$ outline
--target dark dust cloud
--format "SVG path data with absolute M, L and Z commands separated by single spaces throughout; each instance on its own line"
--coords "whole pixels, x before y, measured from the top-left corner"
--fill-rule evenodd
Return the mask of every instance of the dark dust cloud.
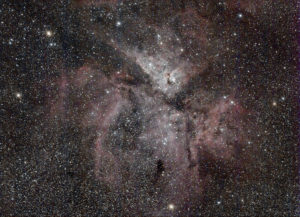
M 297 13 L 296 0 L 283 1 L 275 0 L 116 0 L 7 1 L 3 0 L 0 9 L 0 46 L 1 52 L 0 109 L 1 191 L 0 215 L 6 216 L 297 216 L 298 192 L 297 181 L 298 108 L 297 41 Z

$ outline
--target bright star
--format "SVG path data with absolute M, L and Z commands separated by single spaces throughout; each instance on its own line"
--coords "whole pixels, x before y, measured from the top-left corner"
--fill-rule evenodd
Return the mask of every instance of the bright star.
M 168 207 L 169 210 L 174 210 L 175 209 L 175 205 L 173 204 L 169 204 Z
M 53 35 L 52 31 L 48 30 L 46 32 L 46 36 L 49 37 L 51 37 Z
M 22 94 L 18 92 L 16 93 L 15 94 L 16 98 L 20 99 L 22 96 Z

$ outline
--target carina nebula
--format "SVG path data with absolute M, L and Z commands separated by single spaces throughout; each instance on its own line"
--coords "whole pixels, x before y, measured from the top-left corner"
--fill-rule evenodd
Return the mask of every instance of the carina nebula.
M 297 193 L 296 146 L 297 142 L 296 99 L 297 94 L 295 10 L 295 1 L 285 3 L 273 0 L 252 1 L 240 0 L 163 0 L 159 1 L 145 0 L 76 0 L 64 1 L 21 3 L 10 3 L 4 4 L 12 14 L 22 10 L 22 14 L 6 15 L 7 24 L 11 18 L 16 24 L 16 31 L 6 30 L 6 48 L 8 55 L 6 69 L 19 73 L 16 80 L 5 74 L 8 84 L 4 93 L 10 94 L 3 110 L 7 116 L 18 116 L 5 121 L 4 136 L 9 145 L 4 146 L 4 202 L 0 213 L 7 215 L 159 216 L 290 216 L 296 213 Z M 27 43 L 22 47 L 22 38 L 27 37 Z M 24 55 L 16 54 L 19 45 Z
M 168 204 L 172 204 L 178 213 L 191 209 L 194 205 L 193 200 L 204 203 L 205 191 L 217 177 L 219 182 L 224 182 L 226 177 L 244 176 L 245 170 L 244 164 L 251 162 L 251 155 L 255 153 L 255 148 L 250 143 L 251 133 L 254 129 L 247 120 L 248 113 L 233 95 L 215 96 L 199 87 L 193 88 L 188 95 L 182 93 L 191 87 L 180 88 L 175 94 L 182 94 L 183 98 L 179 102 L 165 94 L 163 90 L 156 89 L 156 81 L 144 75 L 141 67 L 135 76 L 149 79 L 139 81 L 139 84 L 131 84 L 127 79 L 128 75 L 126 71 L 118 71 L 107 76 L 102 73 L 100 66 L 90 64 L 79 69 L 74 73 L 74 77 L 62 85 L 68 87 L 60 90 L 67 92 L 69 88 L 71 93 L 60 93 L 68 103 L 72 104 L 72 118 L 78 120 L 79 125 L 83 128 L 93 129 L 92 133 L 96 135 L 94 141 L 91 145 L 95 178 L 110 189 L 113 195 L 112 203 L 119 199 L 125 214 L 132 214 L 137 215 L 144 212 L 157 216 L 168 214 Z M 73 92 L 82 93 L 70 99 Z M 54 105 L 54 108 L 62 108 L 62 105 Z M 65 103 L 62 99 L 57 103 Z M 68 111 L 59 110 L 63 113 Z
M 95 136 L 90 145 L 93 164 L 94 177 L 111 192 L 110 203 L 121 206 L 121 215 L 140 215 L 159 216 L 189 214 L 195 214 L 196 207 L 207 204 L 207 194 L 210 188 L 222 191 L 226 179 L 250 179 L 254 172 L 246 166 L 253 163 L 253 155 L 256 155 L 255 134 L 260 128 L 249 118 L 256 113 L 250 108 L 246 108 L 239 96 L 238 81 L 231 81 L 231 76 L 237 76 L 235 72 L 226 72 L 223 68 L 214 69 L 214 64 L 223 62 L 221 54 L 227 52 L 222 39 L 212 37 L 212 21 L 191 5 L 175 11 L 160 24 L 141 16 L 135 17 L 129 16 L 124 12 L 117 12 L 108 5 L 102 6 L 102 1 L 95 3 L 99 8 L 90 15 L 85 14 L 84 19 L 93 30 L 92 35 L 96 40 L 104 40 L 103 45 L 109 52 L 85 59 L 83 65 L 69 73 L 63 73 L 58 82 L 60 88 L 58 94 L 59 98 L 52 105 L 52 115 L 68 113 L 82 129 L 92 129 L 89 133 Z M 128 10 L 128 5 L 120 3 L 118 10 Z M 225 82 L 223 77 L 228 77 L 229 81 L 223 86 L 217 82 Z M 104 27 L 105 18 L 112 25 L 107 28 Z M 112 14 L 102 12 L 110 8 Z M 117 18 L 111 21 L 113 12 Z M 240 19 L 236 13 L 236 23 Z M 109 2 L 115 6 L 116 2 Z M 93 2 L 80 2 L 88 4 Z

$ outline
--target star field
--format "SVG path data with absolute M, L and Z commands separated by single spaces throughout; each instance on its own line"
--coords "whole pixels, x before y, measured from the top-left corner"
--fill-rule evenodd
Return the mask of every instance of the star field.
M 298 88 L 297 55 L 297 10 L 296 1 L 258 0 L 142 0 L 82 0 L 34 1 L 2 1 L 0 9 L 0 45 L 1 50 L 0 105 L 1 194 L 0 213 L 4 216 L 187 216 L 295 216 L 299 214 L 298 181 Z

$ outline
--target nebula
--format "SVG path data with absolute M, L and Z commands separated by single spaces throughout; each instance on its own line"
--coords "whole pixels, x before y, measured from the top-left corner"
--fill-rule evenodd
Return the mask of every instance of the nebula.
M 298 139 L 297 105 L 298 101 L 297 46 L 296 34 L 297 12 L 296 1 L 258 0 L 61 0 L 57 1 L 4 1 L 1 22 L 1 77 L 5 79 L 1 83 L 1 153 L 3 157 L 3 191 L 3 201 L 0 205 L 0 213 L 5 216 L 72 216 L 76 215 L 89 216 L 295 216 L 294 211 L 297 204 L 297 171 L 296 151 Z
M 71 112 L 72 119 L 76 119 L 82 129 L 91 129 L 95 137 L 94 142 L 91 146 L 94 165 L 94 177 L 112 193 L 112 203 L 122 202 L 122 215 L 138 215 L 142 213 L 155 216 L 178 215 L 182 212 L 191 213 L 194 206 L 205 203 L 206 192 L 215 180 L 224 180 L 228 177 L 242 176 L 246 164 L 252 161 L 250 155 L 255 153 L 255 149 L 250 145 L 250 139 L 251 123 L 246 119 L 250 112 L 243 108 L 235 94 L 235 88 L 228 95 L 217 95 L 200 84 L 203 78 L 207 77 L 208 60 L 202 57 L 206 50 L 202 50 L 199 54 L 199 64 L 187 59 L 180 48 L 172 46 L 168 47 L 168 43 L 163 39 L 164 35 L 160 33 L 154 46 L 160 47 L 161 41 L 164 45 L 153 53 L 149 52 L 151 48 L 139 49 L 127 44 L 119 44 L 115 41 L 108 43 L 111 48 L 121 53 L 122 65 L 105 73 L 102 65 L 93 60 L 88 61 L 81 67 L 73 71 L 67 79 L 64 75 L 59 81 L 59 100 L 52 105 L 57 113 Z M 169 33 L 164 37 L 177 40 L 175 34 Z M 62 108 L 65 103 L 73 108 L 68 111 Z
M 0 42 L 1 46 L 0 105 L 1 199 L 0 216 L 223 216 L 299 216 L 299 171 L 297 158 L 299 139 L 298 70 L 297 0 L 58 0 L 48 1 L 1 1 Z

